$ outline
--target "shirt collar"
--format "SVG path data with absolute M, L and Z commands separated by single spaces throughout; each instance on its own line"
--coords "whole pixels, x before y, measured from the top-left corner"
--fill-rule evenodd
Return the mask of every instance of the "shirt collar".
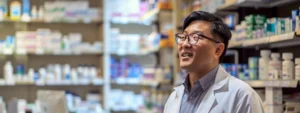
M 219 68 L 219 65 L 217 65 L 217 66 L 213 68 L 213 69 L 200 79 L 194 82 L 195 85 L 194 85 L 196 89 L 197 86 L 202 88 L 203 90 L 207 90 L 211 84 L 209 83 L 214 82 L 214 80 L 216 76 L 217 72 Z M 186 90 L 190 89 L 189 75 L 187 75 L 183 84 Z M 196 85 L 198 84 L 200 83 L 200 85 Z

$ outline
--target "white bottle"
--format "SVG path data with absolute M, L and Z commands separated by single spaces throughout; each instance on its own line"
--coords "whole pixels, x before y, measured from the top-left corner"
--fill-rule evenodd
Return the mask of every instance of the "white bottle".
M 76 70 L 77 69 L 72 68 L 71 71 L 71 80 L 74 82 L 78 81 L 78 74 Z
M 64 67 L 63 71 L 64 75 L 64 79 L 67 80 L 71 80 L 71 66 L 69 64 L 65 64 Z
M 37 7 L 34 5 L 33 4 L 31 11 L 31 17 L 33 20 L 37 20 L 38 16 L 37 11 Z
M 296 58 L 295 61 L 296 66 L 295 67 L 295 78 L 296 80 L 300 80 L 300 58 Z
M 13 67 L 10 61 L 6 62 L 6 63 L 4 67 L 4 75 L 6 82 L 10 83 L 14 82 L 13 69 Z
M 30 68 L 28 71 L 29 80 L 30 82 L 34 82 L 34 79 L 35 73 L 33 68 Z
M 44 10 L 43 6 L 40 6 L 39 10 L 38 11 L 38 18 L 39 20 L 43 20 L 44 18 Z
M 281 69 L 282 71 L 281 64 L 282 64 L 280 58 L 280 54 L 278 53 L 272 53 L 271 56 L 272 59 L 269 63 L 269 77 L 267 77 L 271 80 L 274 80 L 279 79 L 279 78 L 281 74 Z
M 62 69 L 60 64 L 55 64 L 54 68 L 54 72 L 55 78 L 57 81 L 61 81 L 62 79 Z
M 97 70 L 96 66 L 92 66 L 90 67 L 89 68 L 89 73 L 90 77 L 94 79 L 95 78 L 97 78 Z
M 261 54 L 261 58 L 259 60 L 259 79 L 261 80 L 265 80 L 268 76 L 269 72 L 269 68 L 270 54 L 271 53 L 270 50 L 261 50 L 260 53 Z
M 294 62 L 292 61 L 293 57 L 293 54 L 291 53 L 284 53 L 283 52 L 282 57 L 284 60 L 282 63 L 282 79 L 285 80 L 293 80 L 294 78 Z

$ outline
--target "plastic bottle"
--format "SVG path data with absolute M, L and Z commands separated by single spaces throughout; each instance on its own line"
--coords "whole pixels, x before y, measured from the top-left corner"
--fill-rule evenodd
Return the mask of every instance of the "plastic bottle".
M 30 0 L 22 0 L 22 9 L 23 7 L 22 12 L 23 10 L 21 20 L 27 22 L 29 22 L 31 19 L 29 13 L 30 15 Z
M 272 59 L 269 63 L 269 77 L 267 77 L 271 80 L 275 80 L 280 78 L 278 77 L 280 77 L 282 68 L 281 67 L 282 64 L 280 58 L 280 54 L 278 53 L 272 53 L 271 56 Z
M 33 5 L 35 6 L 32 6 L 31 13 L 31 18 L 34 20 L 38 19 L 38 15 L 37 6 Z
M 38 18 L 39 20 L 43 20 L 44 18 L 44 10 L 43 6 L 40 6 L 38 12 Z
M 3 15 L 0 15 L 0 16 L 7 17 L 8 8 L 7 5 L 7 0 L 0 0 L 0 13 L 1 11 Z
M 13 71 L 13 67 L 10 61 L 6 62 L 6 63 L 4 67 L 4 75 L 6 82 L 9 82 L 10 83 L 14 81 Z
M 18 1 L 13 1 L 12 3 L 11 1 L 10 8 L 10 16 L 11 20 L 20 20 L 21 16 L 21 3 Z
M 270 50 L 261 50 L 260 52 L 261 58 L 259 60 L 259 78 L 260 80 L 264 80 L 268 77 L 269 69 L 270 53 L 271 53 Z
M 285 80 L 290 80 L 294 79 L 294 62 L 292 61 L 293 57 L 293 54 L 291 53 L 284 53 L 283 52 L 282 57 L 284 60 L 282 63 L 282 79 Z
M 54 75 L 57 77 L 55 77 L 57 81 L 61 81 L 62 79 L 62 69 L 60 64 L 55 64 L 54 69 Z
M 34 82 L 34 74 L 35 76 L 34 69 L 32 68 L 30 68 L 28 72 L 29 80 L 30 82 Z
M 296 58 L 295 61 L 296 66 L 295 67 L 295 78 L 296 80 L 300 80 L 300 58 Z
M 64 75 L 64 79 L 67 80 L 71 80 L 71 66 L 69 64 L 65 64 L 64 67 L 63 71 Z

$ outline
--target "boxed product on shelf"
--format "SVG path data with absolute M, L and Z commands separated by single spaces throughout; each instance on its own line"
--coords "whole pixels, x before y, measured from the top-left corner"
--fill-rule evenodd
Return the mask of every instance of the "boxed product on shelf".
M 116 81 L 119 84 L 143 84 L 156 85 L 159 83 L 169 83 L 172 81 L 173 75 L 171 70 L 172 70 L 171 66 L 157 67 L 143 67 L 142 64 L 137 63 L 133 63 L 129 61 L 130 60 L 126 58 L 122 58 L 119 60 L 112 58 L 111 59 L 111 68 L 110 75 L 111 79 Z
M 80 22 L 78 21 L 89 22 L 96 21 L 100 20 L 101 14 L 100 9 L 96 8 L 90 8 L 89 5 L 90 4 L 89 1 L 46 1 L 44 4 L 44 14 L 45 18 L 44 18 L 46 22 L 62 22 L 60 21 L 69 22 Z
M 114 111 L 132 111 L 139 112 L 146 111 L 154 113 L 162 113 L 163 111 L 163 107 L 167 100 L 170 93 L 171 92 L 165 91 L 157 91 L 144 88 L 143 88 L 140 93 L 141 94 L 135 94 L 134 92 L 130 91 L 125 91 L 118 89 L 111 90 L 111 94 L 113 94 L 110 96 L 111 100 L 109 105 L 111 106 L 113 112 Z
M 158 34 L 143 35 L 137 34 L 122 34 L 120 33 L 120 29 L 116 28 L 112 28 L 112 30 L 110 42 L 113 43 L 110 47 L 110 52 L 114 54 L 125 55 L 129 54 L 130 55 L 146 54 L 152 52 L 158 51 L 160 44 L 160 35 Z
M 96 82 L 100 82 L 101 81 L 96 81 L 97 79 L 101 80 L 102 79 L 101 74 L 102 74 L 100 69 L 93 65 L 89 66 L 90 65 L 79 65 L 75 68 L 70 68 L 72 67 L 68 64 L 60 65 L 62 64 L 50 64 L 46 66 L 42 66 L 38 69 L 29 68 L 28 73 L 25 73 L 24 65 L 17 65 L 15 69 L 16 69 L 15 72 L 11 62 L 7 62 L 4 67 L 4 79 L 6 83 L 6 84 L 10 84 L 14 85 L 16 83 L 34 83 L 43 82 L 49 84 L 47 85 L 66 84 L 81 84 L 82 79 L 87 81 L 86 85 L 93 81 L 93 84 L 99 84 Z
M 90 44 L 82 41 L 83 36 L 79 33 L 69 33 L 68 35 L 64 35 L 60 32 L 54 31 L 49 30 L 51 29 L 39 29 L 36 31 L 20 31 L 16 32 L 16 53 L 20 54 L 24 54 L 28 53 L 33 54 L 31 53 L 42 54 L 48 53 L 61 54 L 71 54 L 92 53 L 101 53 L 102 51 L 102 43 L 98 41 L 94 42 L 94 44 Z

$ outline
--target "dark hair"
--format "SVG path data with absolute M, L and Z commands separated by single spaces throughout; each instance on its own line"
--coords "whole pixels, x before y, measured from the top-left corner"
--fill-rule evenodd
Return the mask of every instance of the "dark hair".
M 213 35 L 218 35 L 222 40 L 225 45 L 225 47 L 224 51 L 220 57 L 219 62 L 221 63 L 223 60 L 224 56 L 225 56 L 229 41 L 230 40 L 232 35 L 229 27 L 224 23 L 223 23 L 222 19 L 215 15 L 204 11 L 195 11 L 190 14 L 190 15 L 185 18 L 183 25 L 183 30 L 185 30 L 189 25 L 191 23 L 194 21 L 207 21 L 212 23 L 212 25 L 211 26 Z

